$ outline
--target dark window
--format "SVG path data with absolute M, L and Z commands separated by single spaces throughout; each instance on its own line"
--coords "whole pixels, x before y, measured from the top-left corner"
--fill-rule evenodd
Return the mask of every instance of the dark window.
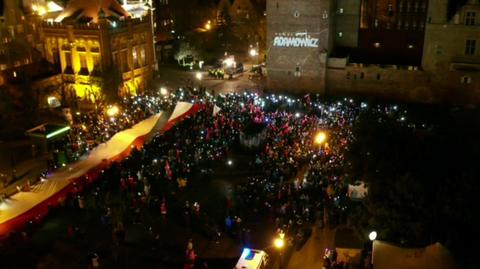
M 476 45 L 476 40 L 466 40 L 465 53 L 465 55 L 475 55 Z
M 465 20 L 465 24 L 468 25 L 475 25 L 475 20 L 476 12 L 466 12 Z
M 461 78 L 461 83 L 464 84 L 470 84 L 471 82 L 471 77 L 467 76 L 465 76 Z
M 393 6 L 390 2 L 387 7 L 387 15 L 389 16 L 393 16 Z
M 381 76 L 380 74 L 377 74 L 376 78 L 378 79 L 376 80 L 380 80 Z

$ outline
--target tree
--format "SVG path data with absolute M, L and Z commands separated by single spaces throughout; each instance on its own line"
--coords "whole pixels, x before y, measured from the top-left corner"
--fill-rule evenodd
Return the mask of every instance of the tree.
M 361 178 L 368 182 L 369 195 L 362 205 L 354 208 L 351 221 L 362 234 L 367 234 L 368 230 L 375 229 L 381 233 L 381 239 L 408 246 L 422 246 L 438 242 L 444 244 L 455 254 L 459 261 L 468 262 L 468 258 L 475 257 L 473 249 L 465 247 L 477 244 L 480 238 L 478 229 L 480 222 L 476 217 L 480 209 L 477 195 L 480 190 L 480 184 L 477 179 L 480 173 L 480 169 L 475 160 L 480 153 L 480 144 L 478 140 L 480 133 L 478 122 L 480 110 L 465 110 L 451 111 L 445 108 L 411 108 L 408 116 L 410 120 L 409 125 L 398 121 L 398 115 L 378 113 L 373 109 L 361 115 L 354 129 L 356 139 L 350 146 L 347 158 L 353 178 Z
M 185 59 L 189 57 L 193 57 L 194 59 L 198 57 L 198 52 L 195 48 L 191 46 L 189 42 L 181 41 L 177 50 L 174 56 L 175 60 L 177 60 L 178 64 L 181 65 L 179 64 L 185 65 Z
M 122 83 L 122 75 L 119 70 L 117 66 L 112 65 L 107 67 L 101 71 L 101 74 L 99 78 L 91 77 L 95 80 L 98 81 L 96 85 L 100 87 L 104 98 L 107 103 L 113 103 L 119 100 L 119 88 Z

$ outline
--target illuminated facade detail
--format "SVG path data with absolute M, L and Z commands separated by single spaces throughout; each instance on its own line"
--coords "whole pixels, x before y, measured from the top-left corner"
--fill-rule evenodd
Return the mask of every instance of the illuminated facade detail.
M 480 4 L 474 0 L 460 1 L 453 6 L 448 0 L 338 0 L 329 2 L 329 0 L 268 0 L 267 5 L 267 89 L 272 91 L 311 92 L 336 96 L 355 95 L 374 96 L 425 103 L 480 103 L 480 54 Z M 306 33 L 313 38 L 318 38 L 318 48 L 305 46 L 306 41 L 302 40 L 295 33 Z M 291 16 L 298 11 L 299 16 Z M 330 8 L 335 2 L 335 9 Z
M 273 46 L 278 47 L 303 47 L 318 48 L 319 44 L 318 45 L 319 39 L 317 38 L 313 38 L 308 34 L 305 32 L 303 33 L 296 33 L 292 35 L 284 35 L 280 34 L 276 35 L 273 41 Z
M 325 88 L 325 82 L 327 59 L 328 55 L 332 48 L 335 35 L 333 31 L 334 17 L 329 15 L 335 13 L 335 2 L 329 0 L 315 1 L 267 1 L 267 62 L 267 88 L 294 91 L 306 92 L 310 91 L 323 92 Z M 296 13 L 300 16 L 291 15 Z

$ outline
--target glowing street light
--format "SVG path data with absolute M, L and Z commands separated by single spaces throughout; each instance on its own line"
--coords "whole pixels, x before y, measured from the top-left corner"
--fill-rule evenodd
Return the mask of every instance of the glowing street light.
M 371 233 L 370 231 L 369 238 L 372 242 L 373 241 L 375 240 L 377 236 L 377 232 L 376 231 L 372 231 Z
M 119 112 L 119 108 L 118 107 L 114 105 L 115 106 L 110 106 L 107 110 L 107 115 L 111 117 L 112 117 L 116 116 Z
M 160 90 L 160 94 L 164 96 L 167 95 L 168 95 L 168 91 L 165 87 L 161 87 Z
M 282 249 L 284 247 L 285 243 L 283 238 L 277 237 L 279 238 L 275 238 L 274 242 L 274 246 L 278 249 Z
M 210 30 L 211 28 L 211 22 L 209 19 L 205 25 L 205 29 L 207 30 Z
M 316 134 L 314 139 L 314 143 L 318 145 L 322 145 L 326 140 L 327 136 L 325 132 L 321 131 Z
M 249 50 L 249 55 L 252 57 L 254 57 L 258 55 L 258 51 L 256 49 L 252 48 Z
M 227 163 L 228 166 L 232 166 L 233 165 L 233 161 L 232 160 L 228 160 Z
M 202 73 L 201 72 L 197 72 L 195 76 L 197 80 L 202 80 Z

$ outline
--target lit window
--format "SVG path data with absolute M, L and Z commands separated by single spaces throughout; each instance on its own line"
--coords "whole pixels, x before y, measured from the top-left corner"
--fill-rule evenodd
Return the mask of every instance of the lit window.
M 408 47 L 409 49 L 413 49 L 411 48 L 415 47 L 411 44 L 409 44 Z
M 375 42 L 374 45 L 375 48 L 378 48 L 382 45 L 378 42 Z
M 338 32 L 338 34 L 337 34 L 339 38 L 343 37 L 343 32 Z
M 138 68 L 139 66 L 139 62 L 138 58 L 137 49 L 135 46 L 132 50 L 132 55 L 134 68 Z
M 339 8 L 338 12 L 339 14 L 343 14 L 344 12 L 343 8 Z
M 461 83 L 464 84 L 470 84 L 471 82 L 471 77 L 467 76 L 463 76 L 462 78 L 461 76 Z
M 295 77 L 300 77 L 301 76 L 300 67 L 298 64 L 295 69 L 295 75 L 294 73 Z
M 140 51 L 140 59 L 142 66 L 146 64 L 145 49 L 145 47 L 143 46 L 141 46 Z
M 47 99 L 48 106 L 51 108 L 55 108 L 61 106 L 61 104 L 59 100 L 55 97 L 53 96 L 49 96 Z

